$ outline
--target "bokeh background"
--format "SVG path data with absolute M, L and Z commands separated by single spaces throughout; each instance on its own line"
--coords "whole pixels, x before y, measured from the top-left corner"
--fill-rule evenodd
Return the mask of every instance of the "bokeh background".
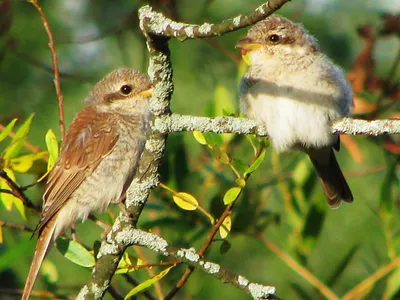
M 368 278 L 373 284 L 364 288 L 359 299 L 400 299 L 399 193 L 400 189 L 399 166 L 400 152 L 399 137 L 378 137 L 355 136 L 342 138 L 342 150 L 336 154 L 355 197 L 354 205 L 343 204 L 338 210 L 329 210 L 308 158 L 298 152 L 278 156 L 268 148 L 264 162 L 251 176 L 232 214 L 232 229 L 225 241 L 217 239 L 205 257 L 254 281 L 275 286 L 279 297 L 286 299 L 323 299 L 321 288 L 312 283 L 306 270 L 340 297 Z M 149 4 L 173 19 L 189 23 L 215 22 L 254 10 L 263 1 L 213 0 L 112 1 L 96 0 L 68 1 L 39 1 L 48 17 L 55 40 L 59 63 L 67 126 L 80 109 L 92 85 L 108 72 L 118 67 L 127 66 L 146 72 L 149 58 L 138 24 L 137 11 L 142 5 Z M 346 71 L 355 91 L 355 117 L 368 119 L 399 117 L 400 1 L 332 0 L 297 0 L 286 4 L 278 13 L 303 24 L 320 42 L 321 49 Z M 51 128 L 60 139 L 56 98 L 48 39 L 37 11 L 28 1 L 0 1 L 0 124 L 6 126 L 13 118 L 18 118 L 15 130 L 34 112 L 34 116 L 26 140 L 28 147 L 23 147 L 19 155 L 46 150 L 45 133 Z M 234 45 L 248 30 L 244 29 L 218 38 L 183 41 L 170 40 L 175 88 L 171 108 L 173 112 L 211 117 L 228 113 L 238 113 L 238 82 L 246 67 Z M 170 135 L 161 170 L 161 182 L 177 191 L 187 192 L 196 197 L 203 208 L 217 219 L 224 207 L 222 199 L 226 191 L 236 184 L 234 173 L 204 146 L 199 144 L 190 132 Z M 30 265 L 35 242 L 28 229 L 11 228 L 6 224 L 23 225 L 33 229 L 39 218 L 31 209 L 24 210 L 14 205 L 8 206 L 2 192 L 0 204 L 0 299 L 18 299 L 18 289 L 22 288 Z M 200 248 L 211 227 L 209 220 L 201 213 L 182 210 L 173 201 L 170 192 L 158 187 L 151 195 L 138 227 L 160 234 L 173 245 Z M 74 296 L 90 276 L 90 271 L 67 260 L 54 247 L 45 263 L 35 289 L 39 291 L 50 291 L 52 296 L 67 297 Z M 197 270 L 178 295 L 176 299 L 251 299 L 248 295 Z M 249 139 L 243 136 L 225 135 L 218 137 L 214 135 L 215 144 L 238 165 L 251 163 L 254 155 Z M 102 231 L 92 220 L 76 226 L 78 240 L 90 250 L 99 239 Z M 32 184 L 46 172 L 46 156 L 23 172 L 15 171 L 16 181 L 22 186 Z M 185 270 L 179 265 L 160 281 L 159 287 L 165 296 Z M 133 248 L 128 251 L 133 258 L 141 257 L 153 264 L 168 260 L 145 249 Z M 114 275 L 113 286 L 120 295 L 125 295 L 132 287 L 125 275 Z M 40 183 L 25 191 L 32 201 L 40 205 L 44 185 Z M 139 283 L 152 275 L 144 268 L 128 274 Z M 111 206 L 107 213 L 95 215 L 110 223 L 119 210 Z M 295 272 L 288 256 L 304 268 Z M 7 138 L 0 143 L 2 152 L 9 144 L 12 138 Z M 380 277 L 371 277 L 384 266 L 387 272 Z M 159 297 L 161 292 L 152 287 L 149 292 Z M 0 167 L 5 168 L 7 163 L 0 156 Z M 155 266 L 151 272 L 157 273 L 164 268 Z

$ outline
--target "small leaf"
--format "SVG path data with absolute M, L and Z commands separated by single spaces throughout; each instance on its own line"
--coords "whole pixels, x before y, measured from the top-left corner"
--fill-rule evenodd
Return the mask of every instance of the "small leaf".
M 15 124 L 17 120 L 16 118 L 14 119 L 4 128 L 0 134 L 0 142 L 4 140 L 13 129 Z
M 26 173 L 32 166 L 35 160 L 42 159 L 44 159 L 47 155 L 47 154 L 44 150 L 43 152 L 33 153 L 17 157 L 10 160 L 10 165 L 12 169 L 20 173 Z
M 196 210 L 198 206 L 198 202 L 195 197 L 190 194 L 182 192 L 175 194 L 174 196 L 173 194 L 173 199 L 176 204 L 181 208 L 185 210 L 190 210 L 188 211 Z
M 93 267 L 95 264 L 95 259 L 93 253 L 90 252 L 79 243 L 72 240 L 67 239 L 63 238 L 58 238 L 56 244 L 57 248 L 63 256 L 71 261 L 76 264 L 85 267 Z
M 2 227 L 0 224 L 0 244 L 4 243 L 3 242 L 3 234 Z
M 126 252 L 125 251 L 120 261 L 119 262 L 117 269 L 115 273 L 118 274 L 123 274 L 136 270 L 130 259 L 129 254 Z
M 10 159 L 18 155 L 18 154 L 22 147 L 25 140 L 27 134 L 28 134 L 30 127 L 34 114 L 31 114 L 29 118 L 24 122 L 16 132 L 15 135 L 12 140 L 11 144 L 5 149 L 4 158 L 6 159 Z
M 240 193 L 242 189 L 241 187 L 234 187 L 230 189 L 225 193 L 223 200 L 224 204 L 227 205 L 231 203 L 236 200 Z
M 164 270 L 152 278 L 145 281 L 141 283 L 134 288 L 126 295 L 124 299 L 126 300 L 135 295 L 146 290 L 154 284 L 161 279 L 166 275 L 167 275 L 171 268 L 175 267 L 173 266 L 170 267 Z
M 244 173 L 243 175 L 246 176 L 249 174 L 250 174 L 256 170 L 261 164 L 264 161 L 266 153 L 266 150 L 263 150 L 259 156 L 253 163 Z
M 229 232 L 230 232 L 232 223 L 231 218 L 230 216 L 227 216 L 224 220 L 222 224 L 219 229 L 219 233 L 221 238 L 224 239 L 228 236 Z
M 207 143 L 207 142 L 202 132 L 198 131 L 193 131 L 193 135 L 197 142 L 201 144 L 202 145 L 206 145 Z
M 2 202 L 5 207 L 8 211 L 11 211 L 13 203 L 20 200 L 13 195 L 9 193 L 0 193 L 1 202 Z M 8 184 L 5 180 L 0 178 L 0 189 L 8 190 L 11 191 L 11 189 Z M 15 182 L 15 177 L 14 173 L 11 169 L 7 168 L 2 169 L 7 173 L 8 177 Z
M 45 259 L 42 264 L 40 270 L 41 274 L 45 276 L 46 280 L 51 283 L 54 283 L 58 281 L 58 274 L 56 266 L 50 260 L 46 259 Z
M 46 144 L 48 150 L 49 156 L 47 170 L 51 171 L 53 167 L 56 162 L 59 155 L 59 148 L 57 139 L 54 133 L 51 129 L 49 129 L 46 134 L 45 138 Z

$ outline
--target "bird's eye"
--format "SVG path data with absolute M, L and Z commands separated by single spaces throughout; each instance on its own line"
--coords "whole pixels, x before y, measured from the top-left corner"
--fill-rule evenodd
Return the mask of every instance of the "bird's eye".
M 132 91 L 132 87 L 129 85 L 123 85 L 120 90 L 121 93 L 125 95 L 129 95 L 131 92 Z
M 268 35 L 268 40 L 273 43 L 278 43 L 281 39 L 281 37 L 277 34 L 273 34 L 269 36 Z

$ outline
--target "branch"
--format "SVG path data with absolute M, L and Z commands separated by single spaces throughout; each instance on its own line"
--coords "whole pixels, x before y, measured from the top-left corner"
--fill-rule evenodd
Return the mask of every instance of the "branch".
M 49 39 L 49 46 L 52 58 L 52 62 L 54 70 L 54 83 L 58 100 L 59 119 L 59 123 L 61 135 L 63 140 L 65 136 L 64 108 L 63 107 L 63 96 L 61 91 L 59 71 L 57 57 L 53 35 L 50 28 L 48 21 L 44 13 L 37 0 L 28 0 L 33 4 L 37 10 L 42 20 L 45 29 Z
M 275 288 L 270 286 L 262 285 L 257 283 L 251 282 L 243 276 L 232 273 L 229 271 L 224 269 L 218 264 L 201 259 L 201 256 L 197 254 L 194 248 L 187 249 L 185 248 L 176 248 L 169 245 L 168 242 L 157 235 L 139 230 L 131 226 L 127 226 L 115 236 L 115 241 L 122 243 L 126 246 L 136 245 L 143 246 L 163 255 L 173 257 L 195 268 L 200 269 L 208 274 L 221 280 L 222 282 L 231 284 L 251 295 L 255 299 L 264 299 L 275 293 Z
M 25 206 L 32 209 L 36 212 L 40 212 L 40 208 L 33 203 L 24 193 L 17 183 L 12 180 L 4 170 L 0 169 L 0 178 L 1 178 L 6 181 L 7 184 L 11 190 L 12 194 L 17 198 L 21 200 Z
M 221 133 L 252 134 L 256 134 L 260 136 L 267 136 L 265 128 L 257 127 L 255 121 L 243 118 L 231 117 L 219 117 L 213 118 L 203 117 L 199 117 L 187 115 L 171 114 L 157 119 L 155 122 L 155 128 L 162 134 L 186 131 L 195 131 Z M 368 121 L 359 119 L 344 118 L 335 122 L 332 126 L 332 134 L 364 135 L 370 135 L 374 136 L 388 134 L 400 134 L 400 119 L 389 119 Z
M 239 15 L 233 18 L 225 20 L 220 23 L 214 24 L 205 23 L 201 25 L 197 25 L 184 23 L 176 22 L 166 17 L 160 13 L 154 12 L 150 6 L 145 6 L 141 8 L 139 12 L 141 16 L 140 18 L 143 25 L 144 31 L 151 35 L 167 37 L 174 37 L 182 41 L 187 39 L 204 38 L 219 36 L 246 27 L 266 18 L 290 0 L 271 0 L 255 9 L 255 11 L 247 15 Z

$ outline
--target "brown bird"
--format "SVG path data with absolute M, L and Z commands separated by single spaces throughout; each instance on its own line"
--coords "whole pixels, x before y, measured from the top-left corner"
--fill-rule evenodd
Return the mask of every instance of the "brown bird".
M 304 27 L 285 18 L 277 16 L 271 16 L 266 19 L 257 23 L 250 29 L 247 36 L 241 40 L 237 45 L 243 55 L 247 55 L 250 65 L 248 70 L 241 80 L 240 89 L 241 110 L 247 116 L 266 128 L 274 149 L 279 152 L 285 152 L 295 150 L 300 150 L 308 154 L 317 172 L 329 205 L 333 208 L 338 207 L 341 201 L 353 202 L 353 196 L 336 160 L 333 149 L 339 150 L 339 136 L 332 134 L 330 125 L 333 121 L 349 115 L 352 102 L 352 91 L 342 70 L 338 67 L 326 56 L 319 51 L 316 39 L 307 32 Z
M 132 69 L 123 68 L 113 71 L 95 85 L 82 110 L 75 117 L 62 144 L 60 156 L 56 164 L 49 175 L 43 199 L 43 208 L 40 221 L 35 230 L 39 235 L 33 259 L 23 293 L 22 299 L 28 299 L 31 292 L 43 260 L 56 238 L 60 236 L 66 228 L 79 218 L 85 220 L 89 214 L 95 211 L 104 211 L 111 202 L 117 202 L 124 197 L 125 193 L 135 174 L 144 146 L 149 125 L 149 116 L 148 101 L 152 93 L 152 86 L 148 77 Z

